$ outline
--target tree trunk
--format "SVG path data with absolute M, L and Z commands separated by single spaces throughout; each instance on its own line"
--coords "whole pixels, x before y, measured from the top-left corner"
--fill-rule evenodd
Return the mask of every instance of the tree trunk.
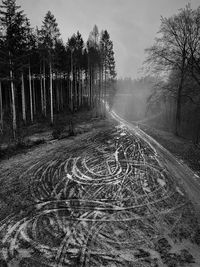
M 23 71 L 21 76 L 22 88 L 21 86 L 22 93 L 21 91 L 22 95 L 22 110 L 23 122 L 26 123 L 26 110 L 25 95 L 24 80 L 24 76 Z
M 71 79 L 70 94 L 70 100 L 71 104 L 70 105 L 71 111 L 72 113 L 74 108 L 73 97 L 73 77 L 74 79 L 73 74 L 73 59 L 72 50 L 71 53 Z
M 64 106 L 63 96 L 64 98 L 63 93 L 63 81 L 61 76 L 60 83 L 60 92 L 61 106 L 61 110 L 63 110 Z
M 92 98 L 92 70 L 90 66 L 90 68 L 89 82 L 89 87 L 90 101 L 90 107 L 91 109 L 93 105 Z
M 100 102 L 101 100 L 100 106 L 100 110 L 102 116 L 103 114 L 103 102 L 102 102 L 104 97 L 103 94 L 103 68 L 104 67 L 100 66 Z
M 176 111 L 175 126 L 175 135 L 179 136 L 178 135 L 180 134 L 180 130 L 181 116 L 181 96 L 183 85 L 183 83 L 184 79 L 183 74 L 182 74 L 180 82 L 178 88 L 177 96 Z
M 15 96 L 15 90 L 13 78 L 12 63 L 11 58 L 11 54 L 9 51 L 9 55 L 10 73 L 11 87 L 11 91 L 12 107 L 12 113 L 13 123 L 12 121 L 13 127 L 13 136 L 15 140 L 16 134 L 17 125 L 16 122 L 16 111 Z
M 0 80 L 0 131 L 2 134 L 3 130 L 3 109 L 2 94 L 2 83 Z
M 98 89 L 97 94 L 97 108 L 98 114 L 97 114 L 99 117 L 100 113 L 100 95 L 101 97 L 100 93 L 101 95 L 100 84 L 100 70 L 98 67 L 97 75 L 98 79 L 97 77 L 97 84 L 98 82 L 97 89 L 98 87 L 97 91 Z
M 68 79 L 68 91 L 66 92 L 68 92 L 67 96 L 67 100 L 69 109 L 71 109 L 71 81 L 72 80 Z
M 104 82 L 104 108 L 103 106 L 104 110 L 104 115 L 103 113 L 104 117 L 106 114 L 105 103 L 106 105 L 107 99 L 107 86 L 106 82 L 107 78 L 106 73 L 106 68 L 105 66 L 104 79 L 105 79 Z
M 30 108 L 31 122 L 33 122 L 33 102 L 32 89 L 31 76 L 31 72 L 30 63 L 29 66 L 29 86 L 30 100 Z
M 40 85 L 41 99 L 41 109 L 43 115 L 44 113 L 44 103 L 43 90 L 42 76 L 40 76 Z
M 70 83 L 70 107 L 72 113 L 73 111 L 73 74 L 72 72 Z
M 80 104 L 82 107 L 83 103 L 83 89 L 82 76 L 82 69 L 80 72 Z
M 60 111 L 60 98 L 59 87 L 59 83 L 58 76 L 56 76 L 56 92 L 57 106 L 57 111 Z
M 35 116 L 36 114 L 36 94 L 35 85 L 35 81 L 33 77 L 32 82 L 33 96 L 33 110 Z
M 17 127 L 16 122 L 16 111 L 15 96 L 15 91 L 13 79 L 13 74 L 12 70 L 10 70 L 11 86 L 11 93 L 12 103 L 12 107 L 13 123 L 13 135 L 15 139 L 16 135 L 16 131 Z
M 74 94 L 75 96 L 74 97 L 74 101 L 75 111 L 77 111 L 77 96 L 78 98 L 77 93 L 77 70 L 75 67 L 74 80 L 74 86 L 75 86 L 74 90 Z
M 43 89 L 42 74 L 42 63 L 40 60 L 40 92 L 41 106 L 41 113 L 44 114 L 44 104 L 43 93 Z
M 49 65 L 50 69 L 50 109 L 51 119 L 51 123 L 52 125 L 54 121 L 53 118 L 53 84 L 52 69 L 52 63 L 50 60 L 50 67 Z
M 43 104 L 44 102 L 44 114 L 46 118 L 47 113 L 47 109 L 46 105 L 47 101 L 46 96 L 46 74 L 45 65 L 45 61 L 43 61 L 43 76 L 44 74 L 43 81 L 43 88 L 44 92 L 43 90 L 44 94 L 43 93 L 44 100 Z
M 80 76 L 80 67 L 78 70 L 78 108 L 80 108 L 81 104 L 81 89 Z
M 106 71 L 106 67 L 105 70 L 105 102 L 107 98 L 107 86 L 106 81 L 107 83 L 106 79 L 107 81 Z

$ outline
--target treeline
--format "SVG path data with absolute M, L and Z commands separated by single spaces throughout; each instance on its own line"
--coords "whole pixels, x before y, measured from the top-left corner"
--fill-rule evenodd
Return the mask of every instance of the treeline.
M 146 106 L 147 100 L 151 93 L 156 80 L 155 78 L 150 76 L 145 76 L 147 77 L 142 77 L 137 79 L 133 79 L 129 77 L 122 79 L 117 79 L 116 84 L 116 95 L 115 95 L 113 107 L 121 116 L 129 121 L 141 121 L 145 119 L 146 115 Z
M 153 110 L 154 113 L 162 111 L 167 121 L 173 128 L 176 135 L 180 135 L 191 138 L 195 144 L 199 143 L 200 131 L 200 7 L 193 10 L 189 4 L 185 8 L 181 9 L 177 14 L 167 18 L 162 17 L 161 20 L 160 30 L 153 46 L 152 46 L 146 50 L 148 54 L 146 62 L 150 68 L 158 76 L 158 80 L 154 87 L 154 91 L 148 100 L 149 108 L 149 112 Z
M 21 7 L 16 4 L 16 0 L 3 0 L 0 6 L 0 111 L 0 130 L 2 134 L 5 130 L 5 124 L 11 121 L 14 138 L 21 124 L 31 123 L 41 116 L 48 118 L 52 125 L 54 122 L 54 114 L 68 109 L 72 113 L 84 106 L 91 108 L 95 107 L 101 110 L 101 99 L 111 99 L 114 92 L 114 82 L 116 75 L 113 45 L 108 32 L 104 29 L 100 34 L 96 25 L 95 25 L 85 44 L 79 31 L 68 39 L 66 45 L 62 40 L 56 19 L 52 13 L 48 11 L 44 18 L 41 28 L 32 29 L 29 21 Z
M 144 76 L 144 77 L 133 79 L 131 77 L 127 77 L 119 79 L 117 79 L 116 86 L 116 93 L 129 94 L 134 94 L 135 91 L 139 91 L 142 95 L 144 91 L 148 91 L 149 93 L 152 91 L 152 87 L 155 83 L 156 82 L 156 78 L 151 76 Z

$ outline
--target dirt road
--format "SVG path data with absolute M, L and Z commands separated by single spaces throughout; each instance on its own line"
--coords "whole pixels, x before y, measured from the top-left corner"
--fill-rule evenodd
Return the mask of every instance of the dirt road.
M 1 185 L 4 191 L 14 195 L 17 189 L 17 197 L 22 200 L 13 211 L 0 222 L 0 250 L 1 264 L 12 266 L 113 266 L 200 266 L 200 231 L 193 207 L 185 192 L 177 183 L 173 173 L 168 170 L 158 154 L 157 149 L 143 136 L 124 123 L 104 127 L 99 130 L 69 142 L 63 140 L 54 144 L 50 148 L 41 147 L 33 153 L 18 160 L 11 159 L 6 162 L 2 162 L 0 166 L 1 174 Z
M 120 117 L 120 116 L 113 111 L 109 113 L 113 118 L 123 125 L 129 129 L 129 131 L 143 140 L 154 150 L 157 155 L 157 158 L 159 158 L 160 164 L 166 168 L 176 181 L 186 192 L 189 198 L 192 202 L 196 210 L 197 215 L 200 222 L 200 177 L 190 169 L 187 165 L 183 163 L 174 156 L 167 150 L 151 137 L 148 135 L 137 126 L 128 122 Z

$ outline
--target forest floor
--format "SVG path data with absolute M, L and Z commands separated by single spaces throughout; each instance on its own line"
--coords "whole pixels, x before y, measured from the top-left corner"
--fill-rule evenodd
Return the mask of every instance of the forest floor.
M 21 266 L 46 267 L 50 266 L 123 267 L 130 266 L 143 267 L 196 267 L 200 266 L 200 227 L 198 223 L 194 208 L 183 188 L 181 188 L 172 174 L 166 170 L 163 162 L 155 149 L 127 127 L 113 121 L 91 118 L 75 126 L 83 132 L 75 136 L 52 140 L 0 162 L 0 266 L 16 267 Z
M 172 132 L 167 131 L 160 129 L 159 129 L 148 124 L 139 124 L 139 127 L 149 135 L 153 137 L 159 143 L 169 151 L 177 158 L 182 162 L 189 166 L 197 175 L 197 179 L 199 175 L 200 177 L 200 147 L 193 144 L 190 140 L 180 137 L 175 136 Z
M 94 110 L 86 111 L 88 110 L 83 110 L 73 114 L 69 113 L 70 112 L 57 115 L 54 115 L 54 119 L 55 121 L 54 125 L 50 125 L 49 121 L 45 119 L 39 122 L 30 124 L 26 126 L 21 127 L 16 139 L 14 141 L 10 133 L 10 129 L 8 134 L 6 131 L 3 135 L 0 135 L 0 160 L 10 157 L 17 154 L 26 152 L 36 146 L 45 143 L 50 142 L 56 139 L 60 139 L 67 138 L 71 136 L 75 136 L 91 130 L 91 127 L 95 126 L 95 122 L 100 119 L 95 114 Z

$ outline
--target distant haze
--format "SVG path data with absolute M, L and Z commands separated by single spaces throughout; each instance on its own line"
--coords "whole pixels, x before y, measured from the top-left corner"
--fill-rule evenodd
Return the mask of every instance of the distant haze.
M 116 61 L 116 66 L 118 77 L 129 77 L 136 78 L 140 73 L 139 71 L 145 58 L 144 49 L 148 47 L 152 44 L 160 25 L 160 15 L 168 17 L 176 13 L 179 9 L 184 7 L 189 1 L 194 9 L 200 4 L 199 0 L 120 0 L 35 0 L 17 0 L 17 2 L 25 12 L 30 20 L 33 26 L 40 25 L 47 11 L 49 10 L 55 15 L 64 41 L 74 33 L 79 30 L 86 42 L 89 34 L 95 23 L 101 32 L 102 29 L 107 29 L 114 44 L 115 57 Z

